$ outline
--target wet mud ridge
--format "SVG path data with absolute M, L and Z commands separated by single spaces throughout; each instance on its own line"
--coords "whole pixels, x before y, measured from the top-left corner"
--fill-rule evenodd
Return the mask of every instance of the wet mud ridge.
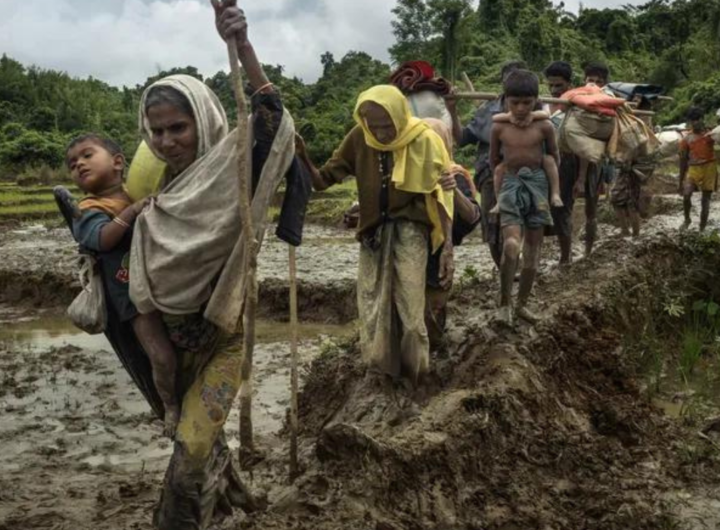
M 661 414 L 645 396 L 630 343 L 652 316 L 658 290 L 669 279 L 678 277 L 693 258 L 672 239 L 658 238 L 632 247 L 627 241 L 608 242 L 592 259 L 577 264 L 570 272 L 547 275 L 537 293 L 550 317 L 535 327 L 504 328 L 488 322 L 494 306 L 493 297 L 461 297 L 454 302 L 453 327 L 447 344 L 432 360 L 433 372 L 423 392 L 391 384 L 363 371 L 356 343 L 313 362 L 301 399 L 304 474 L 293 486 L 275 492 L 271 511 L 238 526 L 255 529 L 285 528 L 402 530 L 503 529 L 600 529 L 705 528 L 684 520 L 677 491 L 719 491 L 717 441 L 704 439 Z M 473 286 L 473 294 L 498 292 L 493 281 Z M 716 252 L 705 264 L 718 269 L 720 253 Z M 699 518 L 709 523 L 707 513 Z
M 531 309 L 546 315 L 540 325 L 506 328 L 492 321 L 499 287 L 482 244 L 474 239 L 459 249 L 458 263 L 476 266 L 473 274 L 458 271 L 446 343 L 432 358 L 430 375 L 419 391 L 364 372 L 352 326 L 309 326 L 301 334 L 300 456 L 302 473 L 294 485 L 287 485 L 288 433 L 283 423 L 288 405 L 289 352 L 287 327 L 269 321 L 258 328 L 255 400 L 256 442 L 264 457 L 241 475 L 254 493 L 268 497 L 270 509 L 251 518 L 239 513 L 217 525 L 218 529 L 419 530 L 700 529 L 720 526 L 720 437 L 665 414 L 648 397 L 644 347 L 649 336 L 668 351 L 678 345 L 666 320 L 670 308 L 699 296 L 719 300 L 720 243 L 717 237 L 678 236 L 679 216 L 656 216 L 645 225 L 642 241 L 609 239 L 610 226 L 601 225 L 602 239 L 595 254 L 564 272 L 555 268 L 556 250 L 548 244 Z M 71 265 L 75 250 L 65 233 L 0 234 L 0 340 L 0 492 L 0 530 L 149 529 L 171 447 L 107 344 L 86 336 L 67 337 L 66 323 L 38 323 L 46 308 L 67 302 L 59 291 L 72 283 Z M 302 321 L 345 321 L 353 318 L 357 244 L 347 233 L 319 228 L 309 231 L 307 245 L 299 255 Z M 287 246 L 266 241 L 261 276 L 267 317 L 286 317 Z M 34 334 L 43 328 L 47 342 L 23 347 L 13 335 Z M 227 436 L 237 448 L 237 406 L 226 425 Z M 333 341 L 317 344 L 320 335 L 339 337 Z M 720 217 L 716 203 L 712 216 Z
M 77 246 L 67 229 L 48 229 L 41 225 L 0 230 L 0 303 L 33 308 L 67 307 L 81 289 L 77 277 Z M 303 245 L 298 249 L 299 309 L 301 319 L 314 322 L 343 323 L 356 319 L 355 284 L 357 265 L 357 244 L 351 231 L 312 225 L 306 227 Z M 289 314 L 288 268 L 288 246 L 275 238 L 273 227 L 268 229 L 268 235 L 259 258 L 260 305 L 258 314 L 264 318 L 287 319 Z

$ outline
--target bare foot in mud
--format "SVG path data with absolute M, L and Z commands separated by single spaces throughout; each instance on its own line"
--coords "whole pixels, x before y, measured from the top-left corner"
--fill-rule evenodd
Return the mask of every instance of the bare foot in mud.
M 688 230 L 691 225 L 691 221 L 687 219 L 686 219 L 680 227 L 679 229 L 681 232 L 684 231 Z
M 495 320 L 500 323 L 504 324 L 508 326 L 513 326 L 513 314 L 511 306 L 501 306 L 498 310 L 495 316 Z
M 532 312 L 525 306 L 517 307 L 515 314 L 518 318 L 522 319 L 531 324 L 537 324 L 541 319 L 539 316 Z
M 170 439 L 174 439 L 179 421 L 180 413 L 179 407 L 167 407 L 166 409 L 164 421 L 164 435 Z

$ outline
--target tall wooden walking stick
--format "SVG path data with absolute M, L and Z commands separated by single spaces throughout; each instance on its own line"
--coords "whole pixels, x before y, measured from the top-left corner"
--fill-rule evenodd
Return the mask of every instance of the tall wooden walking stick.
M 257 282 L 256 278 L 258 245 L 253 224 L 251 206 L 251 185 L 252 179 L 249 173 L 248 110 L 244 92 L 236 39 L 228 38 L 227 43 L 233 90 L 237 106 L 237 136 L 239 191 L 242 232 L 246 249 L 244 266 L 245 272 L 246 291 L 241 318 L 243 322 L 243 359 L 241 368 L 240 415 L 240 435 L 241 451 L 250 451 L 254 450 L 252 423 L 252 373 L 255 336 L 255 316 L 257 304 Z
M 293 482 L 299 473 L 298 464 L 297 446 L 298 428 L 298 317 L 297 294 L 296 249 L 293 245 L 289 245 L 290 307 L 291 339 L 291 401 L 290 424 L 290 459 L 289 474 L 290 482 Z

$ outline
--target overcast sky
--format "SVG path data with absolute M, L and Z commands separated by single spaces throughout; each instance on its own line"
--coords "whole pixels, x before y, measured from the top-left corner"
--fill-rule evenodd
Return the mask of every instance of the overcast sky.
M 189 65 L 196 66 L 204 75 L 211 75 L 221 69 L 226 70 L 226 49 L 215 32 L 210 0 L 0 0 L 0 51 L 26 64 L 66 71 L 76 77 L 92 76 L 115 85 L 134 85 L 163 69 Z M 332 52 L 338 59 L 351 50 L 362 50 L 381 60 L 389 60 L 387 50 L 393 41 L 390 22 L 394 0 L 241 0 L 250 24 L 250 35 L 262 62 L 283 65 L 288 75 L 296 75 L 311 83 L 321 74 L 320 56 L 326 51 Z M 585 7 L 603 7 L 642 2 L 638 0 L 584 0 Z M 578 0 L 566 0 L 568 10 L 577 11 Z

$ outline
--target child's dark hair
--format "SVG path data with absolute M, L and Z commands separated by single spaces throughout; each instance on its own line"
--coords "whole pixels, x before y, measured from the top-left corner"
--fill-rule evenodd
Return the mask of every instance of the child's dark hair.
M 686 115 L 686 119 L 690 121 L 698 121 L 703 119 L 705 114 L 702 108 L 695 106 L 688 108 Z
M 66 165 L 69 165 L 68 155 L 71 149 L 77 145 L 84 142 L 89 141 L 101 147 L 109 152 L 112 156 L 121 155 L 124 159 L 124 154 L 121 147 L 114 141 L 108 138 L 106 138 L 94 133 L 89 133 L 73 138 L 70 142 L 67 147 L 65 152 L 66 156 Z
M 188 116 L 194 117 L 194 112 L 191 104 L 187 97 L 179 91 L 169 86 L 161 85 L 151 88 L 145 100 L 145 113 L 152 107 L 161 104 L 168 104 L 176 108 Z
M 556 61 L 547 66 L 543 73 L 546 78 L 551 77 L 559 77 L 571 83 L 573 74 L 572 66 L 568 63 L 564 61 Z
M 609 68 L 604 63 L 598 62 L 590 62 L 585 65 L 584 70 L 585 77 L 594 76 L 600 77 L 606 81 L 609 79 L 610 73 Z
M 503 84 L 504 94 L 507 97 L 539 97 L 539 79 L 535 74 L 527 70 L 515 70 L 508 75 Z
M 515 60 L 504 63 L 501 69 L 501 80 L 505 81 L 504 80 L 507 75 L 514 71 L 521 70 L 527 70 L 527 65 L 524 61 L 520 60 Z

